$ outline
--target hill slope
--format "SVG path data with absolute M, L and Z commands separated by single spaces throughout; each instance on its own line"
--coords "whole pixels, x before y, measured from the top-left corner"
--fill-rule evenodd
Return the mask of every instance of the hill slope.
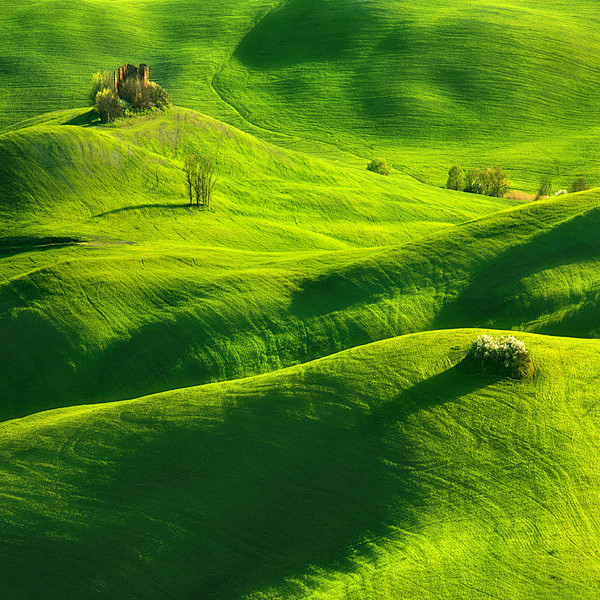
M 599 481 L 597 381 L 600 343 L 522 334 L 534 357 L 538 374 L 533 383 L 519 384 L 461 372 L 455 365 L 479 330 L 422 333 L 373 344 L 275 374 L 174 392 L 126 402 L 48 412 L 0 425 L 1 554 L 5 572 L 0 588 L 14 599 L 83 595 L 96 597 L 260 599 L 341 598 L 508 598 L 589 599 L 598 585 L 598 516 L 594 509 Z
M 452 3 L 380 0 L 226 0 L 217 4 L 202 0 L 42 0 L 10 4 L 0 11 L 0 495 L 0 597 L 21 600 L 85 598 L 248 600 L 346 600 L 413 599 L 590 600 L 600 586 L 597 501 L 599 482 L 597 386 L 600 348 L 600 338 L 600 190 L 525 204 L 441 189 L 449 165 L 500 165 L 511 171 L 516 187 L 533 192 L 544 173 L 564 188 L 577 174 L 600 180 L 597 2 L 458 0 Z M 85 103 L 89 74 L 126 62 L 149 62 L 151 77 L 168 89 L 178 107 L 100 127 Z M 460 361 L 472 341 L 491 328 L 499 335 L 517 331 L 534 356 L 535 378 L 522 383 L 469 373 Z M 182 168 L 187 153 L 208 153 L 218 158 L 218 185 L 210 210 L 190 208 Z M 390 178 L 366 171 L 366 159 L 380 155 L 394 163 Z
M 32 244 L 30 238 L 9 241 L 2 263 L 6 281 L 0 286 L 1 330 L 6 341 L 2 349 L 2 417 L 7 418 L 74 403 L 125 399 L 178 387 L 250 375 L 292 365 L 386 337 L 435 328 L 490 326 L 564 335 L 595 336 L 600 332 L 598 262 L 598 195 L 595 191 L 523 206 L 456 226 L 405 245 L 314 251 L 323 240 L 296 227 L 299 251 L 284 252 L 290 240 L 272 233 L 296 216 L 295 202 L 281 203 L 255 227 L 254 215 L 240 212 L 226 224 L 233 237 L 224 237 L 213 225 L 225 219 L 227 199 L 213 213 L 183 212 L 179 221 L 172 221 L 170 207 L 142 204 L 142 211 L 115 209 L 106 225 L 103 217 L 73 219 L 73 211 L 90 210 L 78 200 L 77 190 L 69 201 L 55 200 L 69 227 L 53 220 L 52 231 L 96 235 L 84 243 Z M 356 218 L 363 205 L 350 202 L 340 205 L 307 206 L 306 220 L 319 224 L 319 210 L 329 210 L 333 219 L 320 225 L 349 236 L 363 226 Z M 221 244 L 245 244 L 251 248 L 273 247 L 277 252 L 261 253 L 211 247 L 217 237 Z M 391 217 L 382 224 L 369 224 L 370 231 L 381 235 L 387 229 L 411 225 Z M 309 163 L 303 176 L 342 178 L 340 170 L 311 172 Z M 165 159 L 162 180 L 175 182 L 171 159 Z M 460 201 L 478 203 L 480 197 L 444 192 Z M 373 206 L 396 212 L 396 203 L 383 199 Z M 368 174 L 349 173 L 357 185 L 367 185 Z M 0 142 L 16 135 L 41 135 L 38 128 L 0 137 Z M 130 196 L 117 194 L 116 199 L 135 210 Z M 409 208 L 428 210 L 426 202 L 413 201 Z M 87 181 L 91 202 L 99 200 L 94 187 Z M 115 196 L 109 193 L 102 202 L 115 203 Z M 101 141 L 115 139 L 100 131 Z M 135 135 L 135 130 L 120 130 L 122 135 Z M 394 180 L 382 182 L 375 185 L 394 186 Z M 19 196 L 12 214 L 21 210 Z M 253 210 L 251 194 L 245 210 Z M 150 159 L 161 166 L 156 152 Z M 45 209 L 35 207 L 32 218 Z M 133 148 L 142 157 L 147 150 Z M 58 181 L 69 182 L 67 174 Z
M 340 149 L 366 157 L 383 153 L 400 169 L 440 185 L 450 165 L 458 161 L 469 167 L 499 164 L 511 171 L 517 186 L 534 193 L 542 173 L 553 176 L 555 187 L 566 187 L 577 174 L 599 181 L 600 159 L 597 147 L 600 73 L 594 60 L 600 48 L 595 2 L 580 0 L 566 4 L 559 0 L 544 2 L 462 0 L 449 3 L 381 0 L 289 0 L 282 2 L 263 0 L 221 2 L 218 7 L 205 0 L 144 0 L 136 2 L 85 0 L 76 4 L 46 0 L 34 3 L 12 4 L 0 15 L 1 39 L 0 127 L 48 110 L 84 104 L 91 72 L 115 68 L 124 62 L 149 63 L 152 77 L 171 92 L 176 103 L 201 111 L 291 147 L 329 155 Z
M 38 118 L 0 137 L 0 163 L 2 167 L 0 218 L 4 220 L 5 236 L 69 231 L 72 236 L 106 236 L 134 241 L 148 240 L 171 241 L 252 250 L 341 249 L 347 247 L 398 244 L 445 227 L 517 204 L 513 201 L 460 194 L 427 186 L 398 173 L 386 178 L 348 165 L 338 165 L 265 143 L 228 125 L 191 111 L 175 109 L 167 113 L 128 121 L 117 127 L 80 127 L 67 124 L 85 121 L 84 111 L 69 111 Z M 211 212 L 190 216 L 183 167 L 184 156 L 191 152 L 207 152 L 217 157 L 219 184 L 215 198 L 219 214 Z
M 535 186 L 542 172 L 561 178 L 577 169 L 598 169 L 583 155 L 594 150 L 600 106 L 595 91 L 600 83 L 595 57 L 600 49 L 595 3 L 586 1 L 541 3 L 516 1 L 402 2 L 290 0 L 281 4 L 248 33 L 214 83 L 223 96 L 253 122 L 278 131 L 324 140 L 364 153 L 369 148 L 393 156 L 398 163 L 440 183 L 453 162 L 499 164 L 516 174 L 519 185 Z M 571 157 L 562 144 L 576 141 L 578 148 Z

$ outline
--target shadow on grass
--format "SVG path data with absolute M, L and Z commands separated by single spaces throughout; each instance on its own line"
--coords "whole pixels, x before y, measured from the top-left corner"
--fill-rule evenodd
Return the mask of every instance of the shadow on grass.
M 370 557 L 373 543 L 399 529 L 417 528 L 427 495 L 411 469 L 415 462 L 409 439 L 404 439 L 397 425 L 414 414 L 454 400 L 489 384 L 490 378 L 470 377 L 453 368 L 420 382 L 378 407 L 368 408 L 369 395 L 347 384 L 343 372 L 335 375 L 306 370 L 274 385 L 259 378 L 229 392 L 214 427 L 183 426 L 154 437 L 130 458 L 124 449 L 122 461 L 112 475 L 112 485 L 101 489 L 106 501 L 129 504 L 134 498 L 140 514 L 145 515 L 145 505 L 161 512 L 152 515 L 158 523 L 183 513 L 188 536 L 179 540 L 170 561 L 192 560 L 196 574 L 195 598 L 236 600 L 250 593 L 271 588 L 316 569 L 353 572 L 355 556 Z M 196 419 L 211 419 L 211 408 L 195 408 Z M 140 416 L 131 410 L 121 416 L 134 422 Z M 159 421 L 150 427 L 170 428 Z M 115 556 L 124 551 L 116 545 Z
M 576 337 L 589 337 L 591 332 L 600 327 L 599 295 L 596 289 L 585 292 L 576 287 L 569 289 L 567 276 L 558 271 L 572 265 L 584 265 L 590 261 L 596 261 L 600 253 L 600 208 L 594 208 L 570 218 L 533 237 L 523 244 L 514 244 L 490 260 L 482 263 L 480 268 L 473 272 L 468 283 L 453 300 L 445 305 L 436 315 L 432 328 L 479 327 L 483 326 L 509 330 L 516 324 L 526 323 L 543 315 L 565 310 L 565 294 L 569 293 L 571 306 L 577 306 L 577 310 L 569 311 L 560 323 L 544 327 L 543 333 Z M 524 295 L 524 281 L 539 273 L 548 272 L 556 270 L 560 287 L 553 293 Z
M 94 215 L 90 218 L 100 218 L 106 216 L 125 213 L 138 210 L 153 209 L 168 209 L 179 210 L 183 209 L 196 210 L 203 210 L 194 205 L 190 205 L 188 201 L 180 204 L 166 203 L 143 204 L 119 208 Z
M 373 422 L 385 423 L 391 420 L 403 421 L 416 412 L 458 400 L 462 397 L 479 390 L 499 381 L 501 377 L 491 374 L 474 372 L 464 360 L 451 368 L 420 382 L 401 393 L 394 401 L 383 406 L 373 413 Z
M 8 237 L 0 238 L 0 258 L 6 258 L 30 251 L 41 251 L 65 247 L 79 243 L 84 240 L 68 237 L 55 237 L 49 236 L 45 237 L 25 236 Z
M 62 124 L 65 125 L 87 127 L 100 123 L 100 119 L 98 114 L 94 109 L 77 116 Z

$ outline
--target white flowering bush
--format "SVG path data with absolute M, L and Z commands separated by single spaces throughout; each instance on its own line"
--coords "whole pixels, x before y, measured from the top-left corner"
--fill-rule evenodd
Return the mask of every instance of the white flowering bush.
M 524 343 L 513 336 L 495 338 L 489 335 L 483 334 L 473 343 L 467 354 L 467 359 L 476 365 L 480 370 L 518 379 L 530 378 L 533 374 L 533 363 L 530 355 L 526 348 Z

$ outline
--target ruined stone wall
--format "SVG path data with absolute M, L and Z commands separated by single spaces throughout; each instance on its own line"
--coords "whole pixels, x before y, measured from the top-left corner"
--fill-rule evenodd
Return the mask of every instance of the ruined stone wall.
M 135 78 L 139 80 L 143 87 L 148 87 L 149 83 L 149 66 L 143 63 L 139 67 L 139 68 L 134 65 L 128 64 L 119 68 L 118 72 L 114 73 L 115 88 L 120 94 L 122 90 L 122 86 L 125 81 L 131 78 Z

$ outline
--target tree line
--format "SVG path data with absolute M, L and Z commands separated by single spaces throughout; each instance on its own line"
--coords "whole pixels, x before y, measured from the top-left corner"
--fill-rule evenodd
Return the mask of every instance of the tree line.
M 502 198 L 508 191 L 510 187 L 510 175 L 504 171 L 501 167 L 469 168 L 466 172 L 458 165 L 454 165 L 449 172 L 446 187 L 450 189 Z
M 453 165 L 449 171 L 446 186 L 449 189 L 497 197 L 503 197 L 508 191 L 511 183 L 509 174 L 504 171 L 501 167 L 471 168 L 464 171 L 460 165 Z M 553 195 L 559 195 L 587 190 L 591 187 L 584 177 L 577 177 L 570 185 L 568 189 L 559 190 Z M 548 176 L 542 176 L 535 199 L 545 198 L 552 194 L 552 182 Z

